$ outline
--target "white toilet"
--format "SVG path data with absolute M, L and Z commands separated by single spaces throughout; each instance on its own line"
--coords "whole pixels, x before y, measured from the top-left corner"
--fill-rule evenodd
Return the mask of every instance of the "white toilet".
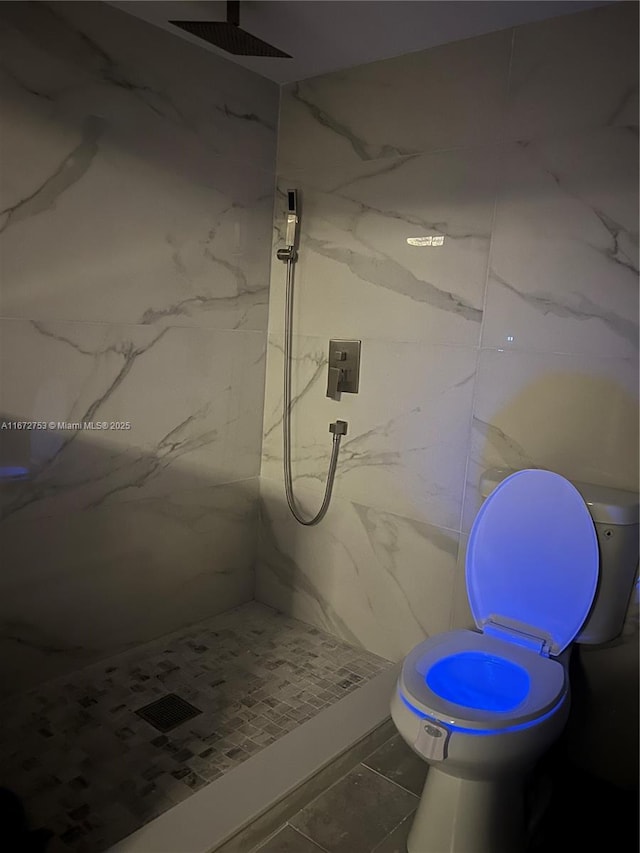
M 472 613 L 479 631 L 460 629 L 437 635 L 416 646 L 406 657 L 391 704 L 393 722 L 408 745 L 431 765 L 407 843 L 408 853 L 518 853 L 524 848 L 523 786 L 526 774 L 562 731 L 569 712 L 568 664 L 571 642 L 603 643 L 614 638 L 621 630 L 636 573 L 638 557 L 638 498 L 632 493 L 572 482 L 545 470 L 525 470 L 514 473 L 490 471 L 483 478 L 483 496 L 488 495 L 471 529 L 466 558 L 466 583 Z

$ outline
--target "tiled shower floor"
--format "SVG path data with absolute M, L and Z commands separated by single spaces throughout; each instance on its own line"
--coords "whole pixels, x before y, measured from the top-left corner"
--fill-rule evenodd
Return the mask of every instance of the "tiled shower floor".
M 173 806 L 335 702 L 389 666 L 389 662 L 308 625 L 253 602 L 25 693 L 0 705 L 0 787 L 10 788 L 24 801 L 32 827 L 46 827 L 56 835 L 47 852 L 98 853 Z M 167 693 L 176 693 L 204 712 L 164 735 L 134 712 Z

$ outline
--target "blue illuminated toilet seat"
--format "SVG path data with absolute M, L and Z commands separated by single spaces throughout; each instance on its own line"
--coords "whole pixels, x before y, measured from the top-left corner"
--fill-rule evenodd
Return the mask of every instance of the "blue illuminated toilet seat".
M 544 654 L 557 655 L 570 645 L 584 623 L 592 605 L 598 583 L 599 551 L 593 520 L 581 495 L 569 481 L 554 472 L 534 469 L 516 472 L 500 483 L 484 502 L 472 526 L 466 556 L 466 585 L 472 614 L 479 630 L 489 630 L 509 642 L 519 636 L 539 639 Z
M 438 635 L 417 646 L 405 659 L 398 689 L 402 702 L 417 715 L 462 731 L 488 734 L 533 725 L 554 713 L 568 698 L 568 678 L 563 665 L 556 658 L 574 639 L 588 615 L 597 587 L 599 558 L 598 545 L 592 518 L 579 492 L 564 478 L 546 470 L 525 470 L 507 477 L 486 500 L 472 525 L 466 559 L 466 578 L 471 610 L 479 631 L 460 630 Z
M 446 725 L 477 732 L 489 729 L 496 731 L 531 723 L 556 708 L 568 696 L 568 679 L 563 665 L 554 659 L 541 656 L 523 647 L 508 643 L 489 635 L 466 629 L 460 629 L 435 636 L 416 646 L 404 661 L 399 690 L 404 703 L 419 716 L 427 717 Z M 520 694 L 517 704 L 502 709 L 472 706 L 455 701 L 456 695 L 443 696 L 430 675 L 449 661 L 465 654 L 481 655 L 488 659 L 494 659 L 527 675 L 527 691 Z

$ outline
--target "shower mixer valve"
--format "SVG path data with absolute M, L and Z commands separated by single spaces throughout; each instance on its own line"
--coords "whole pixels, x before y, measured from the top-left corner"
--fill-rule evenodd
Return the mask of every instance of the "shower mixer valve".
M 359 381 L 361 340 L 329 340 L 328 376 L 326 396 L 339 401 L 341 393 L 358 393 Z

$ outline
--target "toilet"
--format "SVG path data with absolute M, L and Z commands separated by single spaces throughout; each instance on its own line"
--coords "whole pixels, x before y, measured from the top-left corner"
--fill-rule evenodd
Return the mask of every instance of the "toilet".
M 466 556 L 466 584 L 471 611 L 478 630 L 457 629 L 430 638 L 416 646 L 404 660 L 391 704 L 392 718 L 402 738 L 431 766 L 408 839 L 407 853 L 516 853 L 524 849 L 523 785 L 528 772 L 562 731 L 569 713 L 570 695 L 568 664 L 572 642 L 603 643 L 613 639 L 621 630 L 638 565 L 638 500 L 635 494 L 581 483 L 574 484 L 554 472 L 534 469 L 514 472 L 488 471 L 481 481 L 484 501 L 471 529 Z

